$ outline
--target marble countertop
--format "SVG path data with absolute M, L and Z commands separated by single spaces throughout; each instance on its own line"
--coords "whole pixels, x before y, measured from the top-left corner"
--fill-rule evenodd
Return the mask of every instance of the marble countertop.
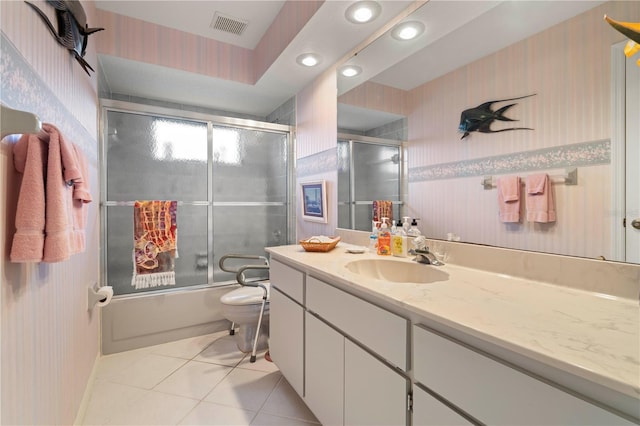
M 539 282 L 448 264 L 437 267 L 423 264 L 424 268 L 436 268 L 448 275 L 448 279 L 427 284 L 411 283 L 397 283 L 365 278 L 346 269 L 345 264 L 353 260 L 382 257 L 371 253 L 355 254 L 347 253 L 348 244 L 341 243 L 329 253 L 306 252 L 298 245 L 266 248 L 273 258 L 304 270 L 318 277 L 332 280 L 347 290 L 351 288 L 426 319 L 437 322 L 500 347 L 562 370 L 636 399 L 640 399 L 640 307 L 638 301 Z M 411 258 L 383 257 L 401 262 L 412 262 Z

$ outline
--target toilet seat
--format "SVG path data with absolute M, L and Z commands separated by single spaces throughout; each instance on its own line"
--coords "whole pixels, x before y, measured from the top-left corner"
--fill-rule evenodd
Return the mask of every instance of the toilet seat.
M 235 306 L 261 304 L 264 293 L 263 287 L 256 287 L 244 286 L 223 295 L 220 299 L 221 303 L 223 304 Z M 261 282 L 267 289 L 267 302 L 269 301 L 270 287 L 270 282 Z

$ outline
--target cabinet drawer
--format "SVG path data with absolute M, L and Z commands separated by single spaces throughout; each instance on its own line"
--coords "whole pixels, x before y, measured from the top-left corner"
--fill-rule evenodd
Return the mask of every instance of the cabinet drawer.
M 271 260 L 269 270 L 270 280 L 271 284 L 277 288 L 282 292 L 301 304 L 303 304 L 304 278 L 304 274 L 301 272 L 275 260 Z
M 420 327 L 413 325 L 414 351 L 414 374 L 416 380 L 480 421 L 486 424 L 506 424 L 513 425 L 523 424 L 602 425 L 632 424 L 624 419 L 506 365 Z
M 422 389 L 414 385 L 413 390 L 413 426 L 472 426 L 473 424 L 452 409 L 441 402 Z
M 394 365 L 406 371 L 408 366 L 407 355 L 407 337 L 408 323 L 406 319 L 347 293 L 312 277 L 307 277 L 306 288 L 306 303 L 307 309 L 317 314 L 349 336 L 358 341 Z

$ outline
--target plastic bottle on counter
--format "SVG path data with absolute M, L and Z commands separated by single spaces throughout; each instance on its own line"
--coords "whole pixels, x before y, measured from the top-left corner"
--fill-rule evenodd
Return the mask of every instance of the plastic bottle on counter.
M 375 221 L 372 221 L 372 231 L 369 237 L 369 249 L 371 253 L 377 253 L 378 243 L 378 226 L 379 222 Z
M 378 240 L 377 255 L 391 255 L 391 234 L 388 228 L 387 222 L 389 218 L 383 217 L 381 226 L 380 230 L 378 234 Z
M 417 237 L 421 235 L 421 233 L 417 226 L 417 220 L 419 219 L 414 218 L 411 223 L 411 227 L 410 228 L 408 232 L 407 230 L 407 235 L 411 237 Z

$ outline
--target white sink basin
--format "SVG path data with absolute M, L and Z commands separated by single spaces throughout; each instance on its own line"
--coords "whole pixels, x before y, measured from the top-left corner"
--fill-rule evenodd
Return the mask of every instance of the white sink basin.
M 366 278 L 381 280 L 390 282 L 405 283 L 431 283 L 448 280 L 450 275 L 434 266 L 422 264 L 397 261 L 389 259 L 362 259 L 349 262 L 344 266 L 351 272 Z

